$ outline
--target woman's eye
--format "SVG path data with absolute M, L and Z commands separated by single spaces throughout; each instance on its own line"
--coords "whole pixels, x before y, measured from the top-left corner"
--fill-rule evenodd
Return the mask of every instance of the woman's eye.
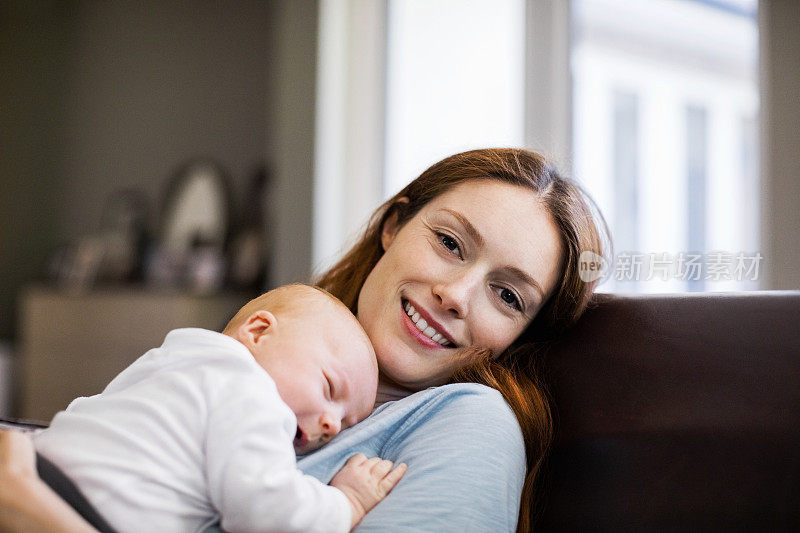
M 519 300 L 514 292 L 506 288 L 501 288 L 499 294 L 501 299 L 507 304 L 517 310 L 521 310 L 521 306 Z
M 439 239 L 443 246 L 453 253 L 459 257 L 461 257 L 459 246 L 456 240 L 452 237 L 446 234 L 438 233 L 437 235 Z

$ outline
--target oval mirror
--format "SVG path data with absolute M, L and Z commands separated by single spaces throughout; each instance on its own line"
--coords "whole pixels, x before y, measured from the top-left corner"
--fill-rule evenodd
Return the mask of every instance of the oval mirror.
M 195 161 L 188 164 L 176 173 L 170 183 L 162 215 L 161 244 L 165 250 L 180 255 L 186 254 L 196 245 L 210 246 L 220 250 L 224 247 L 229 225 L 229 200 L 228 183 L 224 173 L 218 165 L 209 161 Z

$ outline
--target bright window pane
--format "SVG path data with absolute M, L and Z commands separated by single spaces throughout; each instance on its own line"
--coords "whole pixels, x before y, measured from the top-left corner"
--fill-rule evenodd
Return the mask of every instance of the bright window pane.
M 390 0 L 389 5 L 388 76 L 386 149 L 385 196 L 393 194 L 437 160 L 462 150 L 491 146 L 521 146 L 524 138 L 524 41 L 525 5 L 523 0 L 474 0 L 457 2 L 446 0 Z
M 750 289 L 759 287 L 753 267 L 761 265 L 758 253 L 758 113 L 756 0 L 636 0 L 573 0 L 573 46 L 572 50 L 574 174 L 596 198 L 613 232 L 617 264 L 604 289 L 625 292 L 713 291 Z M 692 258 L 702 264 L 701 269 L 686 267 Z

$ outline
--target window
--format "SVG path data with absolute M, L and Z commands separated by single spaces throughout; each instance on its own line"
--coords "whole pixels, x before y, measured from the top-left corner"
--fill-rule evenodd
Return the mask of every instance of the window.
M 758 113 L 756 0 L 464 0 L 389 0 L 380 3 L 322 1 L 321 21 L 342 22 L 329 47 L 322 37 L 321 68 L 342 78 L 336 85 L 322 76 L 318 115 L 328 134 L 318 137 L 318 180 L 335 171 L 339 178 L 326 185 L 325 206 L 333 193 L 344 200 L 339 214 L 318 209 L 316 258 L 330 257 L 375 207 L 440 158 L 467 149 L 490 146 L 524 146 L 545 152 L 568 174 L 579 180 L 596 200 L 612 231 L 617 261 L 601 291 L 654 292 L 757 289 L 760 264 L 758 214 Z M 367 33 L 374 45 L 366 48 L 386 50 L 380 61 L 364 60 L 364 26 L 381 28 Z M 340 65 L 327 59 L 325 51 L 341 52 Z
M 758 287 L 758 221 L 757 130 L 758 113 L 756 0 L 637 0 L 573 0 L 571 68 L 573 79 L 573 173 L 595 197 L 612 230 L 617 262 L 601 291 L 646 292 L 747 289 Z M 698 264 L 698 268 L 687 268 L 688 260 Z
M 384 190 L 387 197 L 396 192 L 433 163 L 447 156 L 464 150 L 492 146 L 520 146 L 524 143 L 525 2 L 521 0 L 472 0 L 464 3 L 445 0 L 393 0 L 389 2 L 388 29 L 386 154 Z

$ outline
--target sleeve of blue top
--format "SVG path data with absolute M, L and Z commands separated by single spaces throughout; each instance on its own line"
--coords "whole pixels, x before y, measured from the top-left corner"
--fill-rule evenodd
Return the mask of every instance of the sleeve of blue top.
M 360 533 L 383 532 L 411 532 L 472 531 L 515 532 L 520 495 L 525 472 L 525 454 L 521 432 L 514 414 L 497 391 L 477 384 L 454 384 L 425 390 L 398 401 L 385 404 L 365 421 L 342 433 L 324 448 L 299 460 L 299 468 L 327 483 L 348 458 L 358 452 L 408 464 L 408 471 L 389 496 L 367 515 L 356 530 Z

